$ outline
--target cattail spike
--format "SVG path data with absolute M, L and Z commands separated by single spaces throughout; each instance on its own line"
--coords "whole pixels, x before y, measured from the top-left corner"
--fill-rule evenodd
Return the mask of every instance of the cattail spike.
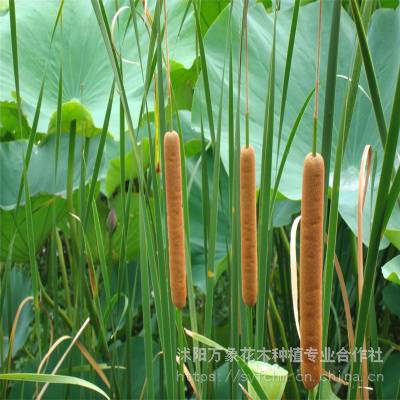
M 164 140 L 165 173 L 166 187 L 167 216 L 168 238 L 169 262 L 171 295 L 173 304 L 178 308 L 183 308 L 186 303 L 186 296 L 187 292 L 186 285 L 185 239 L 184 230 L 182 202 L 181 169 L 180 143 L 178 134 L 174 131 L 165 133 Z
M 257 245 L 257 228 L 256 205 L 256 185 L 255 162 L 255 152 L 252 146 L 241 148 L 240 163 L 240 204 L 241 226 L 241 245 L 242 267 L 242 294 L 243 302 L 249 306 L 253 306 L 257 303 L 258 287 Z
M 324 207 L 324 161 L 320 153 L 314 156 L 310 153 L 306 157 L 304 162 L 301 209 L 300 263 L 300 345 L 302 350 L 301 373 L 304 386 L 309 390 L 313 388 L 319 383 L 322 372 L 321 360 L 322 356 L 322 276 L 323 254 L 323 229 Z

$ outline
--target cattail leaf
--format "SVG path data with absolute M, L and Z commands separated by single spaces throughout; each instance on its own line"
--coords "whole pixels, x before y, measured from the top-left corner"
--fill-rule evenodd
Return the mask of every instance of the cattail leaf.
M 95 385 L 89 382 L 82 379 L 71 376 L 57 375 L 46 374 L 24 373 L 10 373 L 6 374 L 0 374 L 0 380 L 22 381 L 27 382 L 36 382 L 57 384 L 72 385 L 77 385 L 82 387 L 96 392 L 105 398 L 109 400 L 110 398 L 102 389 Z

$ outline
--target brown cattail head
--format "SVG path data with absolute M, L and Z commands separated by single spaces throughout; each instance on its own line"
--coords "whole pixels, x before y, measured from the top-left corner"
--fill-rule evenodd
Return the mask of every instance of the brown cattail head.
M 169 262 L 171 292 L 173 304 L 178 308 L 184 308 L 186 301 L 186 274 L 185 251 L 185 241 L 182 202 L 181 169 L 180 142 L 178 134 L 174 131 L 165 133 L 164 140 L 165 173 L 166 187 L 167 218 L 168 236 Z
M 242 268 L 242 294 L 243 302 L 249 306 L 253 306 L 257 303 L 258 287 L 257 243 L 256 189 L 256 183 L 255 152 L 252 146 L 241 148 L 240 163 L 240 205 L 241 227 L 241 246 Z
M 313 388 L 319 383 L 322 372 L 321 360 L 322 356 L 322 276 L 323 254 L 323 230 L 324 208 L 324 161 L 321 155 L 314 156 L 310 153 L 306 157 L 304 163 L 301 208 L 300 255 L 300 346 L 302 350 L 301 373 L 304 386 L 309 390 Z

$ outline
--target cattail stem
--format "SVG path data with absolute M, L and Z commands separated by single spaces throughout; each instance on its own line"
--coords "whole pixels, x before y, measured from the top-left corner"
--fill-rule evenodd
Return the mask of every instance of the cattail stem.
M 245 139 L 246 139 L 245 143 L 247 148 L 249 147 L 249 67 L 248 63 L 249 59 L 248 54 L 249 54 L 248 49 L 248 0 L 245 0 L 244 6 L 245 8 L 245 18 L 244 22 L 245 38 L 245 86 L 246 90 L 245 103 Z
M 170 284 L 172 300 L 173 304 L 178 308 L 184 308 L 186 301 L 186 272 L 185 249 L 185 240 L 182 203 L 181 167 L 180 143 L 178 134 L 174 131 L 165 133 L 164 140 L 165 173 L 166 191 L 167 215 L 168 240 L 169 258 Z
M 254 340 L 253 335 L 253 316 L 252 307 L 250 306 L 251 307 L 247 307 L 246 311 L 247 329 L 247 341 L 248 347 L 252 348 Z
M 300 264 L 300 346 L 302 350 L 301 373 L 304 386 L 311 391 L 319 383 L 322 372 L 321 360 L 322 356 L 322 281 L 323 247 L 324 187 L 324 162 L 322 156 L 318 154 L 314 157 L 311 153 L 306 156 L 304 163 L 301 210 Z
M 315 158 L 317 151 L 317 138 L 318 122 L 318 118 L 313 118 L 313 132 L 312 149 L 312 154 Z
M 242 294 L 244 305 L 253 306 L 257 303 L 258 281 L 257 250 L 257 228 L 256 205 L 256 187 L 255 164 L 255 152 L 253 146 L 242 147 L 240 158 L 240 206 L 241 228 L 242 281 Z
M 318 118 L 318 109 L 319 89 L 320 67 L 320 58 L 321 36 L 322 14 L 322 0 L 320 0 L 318 20 L 317 41 L 316 61 L 315 84 L 315 101 L 314 105 L 313 126 L 312 154 L 315 158 L 317 150 L 316 148 L 317 146 L 317 140 Z
M 246 111 L 245 118 L 245 132 L 246 146 L 248 149 L 249 145 L 249 115 L 248 111 Z

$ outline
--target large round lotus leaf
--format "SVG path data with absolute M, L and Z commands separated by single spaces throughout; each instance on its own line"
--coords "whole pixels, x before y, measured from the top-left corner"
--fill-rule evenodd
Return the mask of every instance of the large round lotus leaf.
M 385 279 L 397 284 L 400 285 L 400 256 L 396 256 L 386 263 L 381 269 L 382 269 L 382 273 Z
M 15 102 L 0 102 L 0 142 L 9 141 L 13 140 L 18 139 L 28 138 L 30 130 L 28 123 L 24 115 L 21 116 L 21 124 L 19 124 L 19 115 L 17 105 Z
M 0 16 L 6 14 L 9 9 L 9 0 L 0 0 Z
M 34 145 L 28 171 L 29 192 L 32 197 L 41 194 L 65 195 L 67 178 L 68 162 L 69 135 L 61 135 L 60 140 L 57 175 L 55 176 L 56 137 L 52 136 L 39 145 Z M 0 143 L 0 180 L 1 184 L 0 197 L 0 209 L 14 209 L 17 202 L 20 181 L 23 169 L 24 156 L 26 152 L 28 144 L 26 140 Z M 115 158 L 118 153 L 118 143 L 112 139 L 107 138 L 99 174 L 99 179 L 104 179 L 106 167 L 110 159 Z M 77 135 L 76 140 L 74 164 L 74 179 L 73 184 L 75 189 L 79 187 L 83 145 L 85 139 Z M 85 160 L 87 172 L 85 182 L 89 181 L 92 175 L 100 137 L 90 139 L 88 156 Z M 24 202 L 24 195 L 22 195 L 22 205 Z
M 115 190 L 120 188 L 121 180 L 121 161 L 119 156 L 109 161 L 108 165 L 104 183 L 104 193 L 109 197 L 113 194 Z M 138 174 L 138 167 L 134 153 L 131 149 L 125 156 L 124 165 L 125 163 L 125 174 L 126 180 L 133 179 L 137 178 Z M 141 163 L 143 169 L 147 169 L 150 161 L 149 142 L 147 138 L 143 138 L 140 143 L 138 147 L 141 154 Z
M 70 130 L 71 122 L 75 120 L 76 122 L 76 131 L 84 136 L 88 137 L 92 137 L 99 133 L 100 133 L 101 129 L 97 129 L 94 127 L 92 118 L 90 113 L 77 99 L 73 99 L 62 104 L 61 111 L 61 126 L 60 131 L 63 133 L 68 133 Z M 51 134 L 56 133 L 57 129 L 57 112 L 54 112 L 51 117 L 48 128 L 48 133 Z
M 358 175 L 361 157 L 366 144 L 371 144 L 378 160 L 375 184 L 378 185 L 383 155 L 383 151 L 363 69 L 359 89 L 343 163 L 340 197 L 340 213 L 352 229 L 356 232 L 356 218 Z M 262 4 L 252 2 L 249 8 L 249 95 L 250 117 L 250 141 L 256 150 L 258 175 L 257 180 L 259 185 L 261 170 L 261 154 L 267 86 L 273 31 L 273 15 L 267 13 Z M 315 52 L 319 3 L 304 5 L 300 10 L 283 129 L 283 138 L 280 155 L 296 118 L 306 98 L 315 86 Z M 377 10 L 373 15 L 368 34 L 368 39 L 376 72 L 386 119 L 388 121 L 394 95 L 394 89 L 400 62 L 400 10 L 385 10 Z M 280 190 L 283 195 L 294 200 L 300 200 L 303 162 L 305 156 L 311 149 L 313 115 L 313 107 L 311 101 L 301 122 L 283 173 Z M 225 60 L 226 38 L 230 37 L 228 30 L 229 6 L 220 15 L 205 35 L 205 45 L 214 117 L 217 122 L 222 72 Z M 334 159 L 347 82 L 346 78 L 350 75 L 357 42 L 357 36 L 354 24 L 349 15 L 342 9 L 337 73 L 338 77 L 336 95 L 332 155 Z M 292 17 L 292 9 L 279 12 L 277 24 L 274 137 L 274 158 L 272 176 L 276 175 L 275 163 L 281 98 L 288 40 Z M 333 2 L 323 2 L 323 11 L 321 53 L 321 81 L 319 103 L 319 149 L 321 140 L 330 27 Z M 231 30 L 233 49 L 234 78 L 238 75 L 238 54 L 241 28 L 242 4 L 238 0 L 233 8 Z M 200 115 L 207 115 L 202 77 L 196 85 L 192 113 L 192 122 L 195 129 L 200 129 Z M 224 164 L 228 166 L 228 118 L 222 118 L 222 131 L 221 154 Z M 370 227 L 370 193 L 365 204 L 364 227 L 364 241 L 368 243 Z M 245 118 L 244 78 L 241 99 L 241 130 L 243 143 Z M 399 214 L 396 210 L 388 226 L 399 236 Z M 227 110 L 228 79 L 224 81 L 224 105 Z M 234 87 L 235 108 L 237 103 L 237 83 Z M 331 169 L 331 180 L 333 175 L 333 163 Z M 207 119 L 204 126 L 208 130 Z
M 29 243 L 28 234 L 26 226 L 26 213 L 25 206 L 21 206 L 15 215 L 15 210 L 4 210 L 0 208 L 0 223 L 1 227 L 0 240 L 0 261 L 5 262 L 9 256 L 11 244 L 15 233 L 12 251 L 12 261 L 18 263 L 28 263 L 30 259 L 29 254 Z M 36 254 L 49 236 L 54 224 L 61 220 L 67 213 L 66 201 L 58 197 L 46 195 L 32 198 L 31 205 L 32 213 L 33 231 L 34 247 Z
M 36 1 L 24 0 L 16 0 L 16 11 L 20 87 L 23 109 L 31 125 L 43 75 L 46 74 L 44 94 L 38 129 L 41 133 L 47 131 L 51 115 L 56 111 L 60 66 L 62 62 L 63 70 L 63 103 L 74 99 L 90 112 L 95 127 L 102 126 L 112 81 L 114 76 L 97 21 L 90 1 L 70 0 L 64 2 L 62 14 L 51 45 L 51 38 L 60 2 L 52 0 L 42 0 L 39 6 Z M 179 32 L 185 13 L 186 3 L 180 0 L 169 0 L 168 5 L 168 34 L 170 57 L 186 68 L 190 67 L 195 57 L 194 24 L 191 7 Z M 138 48 L 132 26 L 128 28 L 125 40 L 123 38 L 130 11 L 123 11 L 120 17 L 120 36 L 116 30 L 115 38 L 118 48 L 122 45 L 123 57 L 138 62 L 134 64 L 123 64 L 124 82 L 133 119 L 137 124 L 143 92 L 143 81 L 139 61 Z M 15 90 L 9 19 L 9 14 L 0 17 L 0 100 L 15 100 L 12 95 Z M 142 19 L 138 17 L 138 24 L 142 61 L 146 67 L 149 42 L 149 36 Z M 109 130 L 115 134 L 119 133 L 118 96 L 115 96 Z M 105 1 L 110 25 L 113 17 L 116 13 L 114 0 Z M 141 2 L 138 2 L 138 14 L 143 14 Z M 149 110 L 152 106 L 150 98 Z

